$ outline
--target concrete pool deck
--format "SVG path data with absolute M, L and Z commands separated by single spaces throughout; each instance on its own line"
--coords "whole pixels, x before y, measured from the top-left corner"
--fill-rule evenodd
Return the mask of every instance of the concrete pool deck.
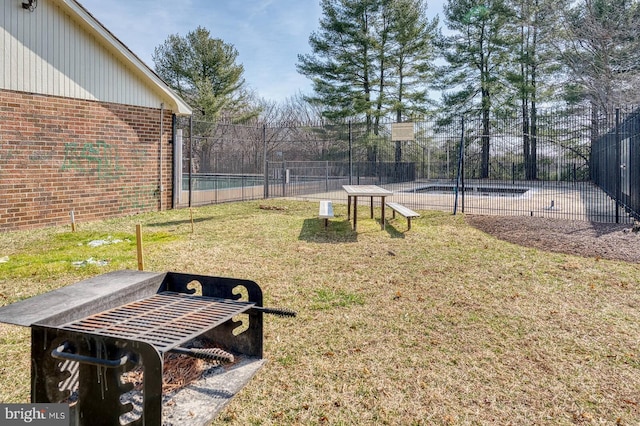
M 614 223 L 616 219 L 615 210 L 615 201 L 596 186 L 587 182 L 570 183 L 562 182 L 532 182 L 466 181 L 465 186 L 475 190 L 458 194 L 457 211 L 469 214 L 530 216 L 569 220 L 576 220 Z M 400 203 L 415 210 L 440 210 L 453 212 L 455 201 L 454 183 L 449 182 L 416 181 L 399 184 L 378 185 L 395 193 L 387 201 Z M 309 200 L 330 199 L 337 203 L 347 203 L 347 195 L 345 191 L 338 189 L 332 191 L 301 195 L 288 198 Z M 618 217 L 620 223 L 632 223 L 633 221 L 621 208 Z M 416 192 L 429 187 L 451 188 L 451 192 L 441 191 Z M 370 202 L 368 198 L 359 200 L 359 204 L 366 204 Z M 507 193 L 508 188 L 515 189 L 517 193 Z

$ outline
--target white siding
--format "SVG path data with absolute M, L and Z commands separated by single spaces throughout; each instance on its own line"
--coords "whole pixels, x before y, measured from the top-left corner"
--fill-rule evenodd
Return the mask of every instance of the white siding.
M 40 0 L 35 11 L 31 12 L 22 9 L 20 0 L 0 0 L 0 49 L 2 64 L 0 71 L 0 88 L 11 90 L 148 107 L 158 108 L 163 99 L 162 93 L 146 82 L 142 72 L 119 58 L 118 49 L 93 33 L 63 10 L 59 4 L 51 0 Z

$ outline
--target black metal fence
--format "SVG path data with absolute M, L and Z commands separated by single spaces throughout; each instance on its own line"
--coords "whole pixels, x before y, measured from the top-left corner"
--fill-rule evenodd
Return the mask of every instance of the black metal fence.
M 533 121 L 520 116 L 496 117 L 487 122 L 479 118 L 460 118 L 447 123 L 433 120 L 410 123 L 354 123 L 299 125 L 243 125 L 220 123 L 183 122 L 178 125 L 183 155 L 177 167 L 182 171 L 177 207 L 183 206 L 274 197 L 293 197 L 305 199 L 330 199 L 346 203 L 345 184 L 376 184 L 394 191 L 393 199 L 416 209 L 434 209 L 477 214 L 522 215 L 605 222 L 626 222 L 637 216 L 639 193 L 636 161 L 640 161 L 637 114 L 634 122 L 630 115 L 617 126 L 605 117 L 596 117 L 589 112 L 550 112 L 537 115 Z M 628 160 L 629 174 L 619 173 L 620 168 L 600 157 L 611 156 L 610 128 L 617 128 L 629 137 L 620 137 L 620 154 Z M 612 183 L 620 179 L 620 191 L 612 190 Z
M 625 212 L 631 215 L 636 219 L 640 219 L 640 110 L 630 111 L 622 111 L 618 109 L 612 117 L 608 117 L 607 122 L 615 124 L 607 133 L 595 140 L 592 150 L 591 169 L 593 181 L 612 198 L 616 199 Z

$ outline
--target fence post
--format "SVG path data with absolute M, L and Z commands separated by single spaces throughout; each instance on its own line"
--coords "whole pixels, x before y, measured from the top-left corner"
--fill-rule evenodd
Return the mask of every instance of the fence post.
M 329 162 L 328 160 L 324 163 L 326 164 L 325 171 L 325 191 L 328 192 L 329 188 Z
M 283 154 L 282 169 L 282 196 L 285 197 L 286 195 L 286 163 L 284 159 L 284 155 Z
M 174 160 L 173 163 L 173 179 L 172 208 L 177 208 L 181 202 L 182 180 L 182 175 L 183 171 L 182 166 L 183 158 L 182 143 L 182 129 L 178 129 L 177 115 L 172 113 L 172 134 L 170 143 L 172 144 L 172 152 Z M 180 133 L 180 141 L 178 141 L 178 133 Z
M 188 186 L 188 205 L 190 209 L 192 206 L 192 177 L 193 165 L 192 167 L 193 161 L 193 117 L 191 114 L 189 117 L 189 165 L 188 181 L 189 179 Z
M 462 212 L 464 213 L 464 180 L 463 168 L 464 164 L 463 160 L 464 152 L 464 115 L 461 118 L 461 134 L 459 151 L 458 160 L 458 168 L 456 181 L 454 206 L 453 215 L 456 215 L 457 211 L 458 201 L 459 187 L 462 180 L 463 195 L 462 202 Z
M 466 152 L 464 143 L 465 129 L 465 122 L 464 115 L 461 119 L 462 126 L 461 135 L 462 133 L 461 140 L 459 159 L 460 165 L 459 167 L 462 193 L 462 212 L 465 213 L 465 195 L 466 191 L 465 182 L 465 158 Z
M 621 202 L 621 151 L 620 128 L 620 109 L 616 107 L 615 114 L 615 161 L 614 165 L 615 179 L 615 192 L 616 196 L 615 213 L 615 223 L 619 223 L 619 213 Z
M 266 124 L 263 124 L 262 131 L 263 152 L 264 160 L 263 158 L 264 165 L 263 163 L 264 175 L 264 184 L 263 197 L 267 200 L 269 197 L 269 192 L 268 171 L 269 173 L 268 166 L 267 152 L 266 135 Z
M 352 123 L 350 119 L 348 122 L 348 145 L 349 143 L 348 150 L 349 172 L 349 185 L 353 184 L 352 183 L 353 171 L 353 161 L 352 148 L 353 150 L 352 143 L 353 142 L 352 135 Z
M 245 199 L 246 175 L 245 177 L 244 173 L 244 169 L 245 165 L 244 161 L 245 155 L 246 154 L 242 153 L 241 160 L 241 171 L 242 169 L 241 177 L 241 200 L 244 201 Z

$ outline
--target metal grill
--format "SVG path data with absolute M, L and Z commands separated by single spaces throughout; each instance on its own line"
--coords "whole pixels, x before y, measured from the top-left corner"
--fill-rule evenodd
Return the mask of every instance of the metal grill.
M 163 273 L 124 270 L 111 272 L 0 308 L 0 321 L 31 327 L 31 400 L 36 403 L 69 403 L 70 426 L 161 426 L 183 424 L 202 426 L 210 424 L 214 417 L 263 365 L 263 315 L 296 316 L 292 310 L 263 307 L 262 291 L 256 282 L 248 280 L 171 272 Z M 203 360 L 209 363 L 204 374 L 182 388 L 165 394 L 163 390 L 163 375 L 179 376 L 183 373 L 164 363 L 169 352 Z M 136 385 L 124 378 L 130 375 L 141 378 L 141 382 Z M 216 368 L 221 363 L 226 363 L 223 369 Z M 202 295 L 195 295 L 197 287 Z
M 166 352 L 214 328 L 237 315 L 251 309 L 255 304 L 251 302 L 242 302 L 226 299 L 198 296 L 196 297 L 174 292 L 162 292 L 148 298 L 133 302 L 78 320 L 62 325 L 61 329 L 77 332 L 89 333 L 116 338 L 123 338 L 140 341 L 150 344 L 161 352 Z

